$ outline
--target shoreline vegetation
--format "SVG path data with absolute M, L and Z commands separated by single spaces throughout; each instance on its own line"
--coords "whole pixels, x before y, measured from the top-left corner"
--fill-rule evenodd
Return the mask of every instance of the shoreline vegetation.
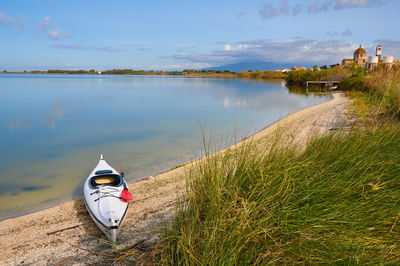
M 110 244 L 98 239 L 100 234 L 93 236 L 94 227 L 80 200 L 38 213 L 0 222 L 0 232 L 9 242 L 0 257 L 12 263 L 21 263 L 18 259 L 25 259 L 32 263 L 43 261 L 43 257 L 49 256 L 54 263 L 79 261 L 83 263 L 106 262 L 153 264 L 281 264 L 385 264 L 394 265 L 400 262 L 400 69 L 381 66 L 370 72 L 355 67 L 317 71 L 292 71 L 286 76 L 287 83 L 300 84 L 305 80 L 341 80 L 337 88 L 343 90 L 351 102 L 334 100 L 295 113 L 270 126 L 255 136 L 222 152 L 215 153 L 212 141 L 205 135 L 204 148 L 205 158 L 130 186 L 135 195 L 140 195 L 130 207 L 130 214 L 121 233 L 122 246 L 110 252 Z M 43 229 L 50 225 L 52 231 L 61 226 L 78 226 L 56 234 L 54 238 L 36 231 L 37 248 L 28 223 Z M 7 225 L 14 232 L 28 230 L 24 240 L 7 232 Z M 334 119 L 337 111 L 347 110 L 345 121 Z M 57 216 L 61 224 L 51 224 L 45 214 Z M 59 244 L 50 251 L 41 248 L 54 242 Z M 37 252 L 30 259 L 28 251 Z M 64 211 L 70 217 L 58 216 Z M 71 240 L 76 251 L 71 251 Z M 67 244 L 60 237 L 69 239 Z

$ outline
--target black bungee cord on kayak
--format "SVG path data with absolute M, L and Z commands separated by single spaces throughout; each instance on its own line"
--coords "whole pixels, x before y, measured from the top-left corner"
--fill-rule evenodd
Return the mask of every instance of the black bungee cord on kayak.
M 99 197 L 93 201 L 97 201 L 102 198 L 107 197 L 114 197 L 119 199 L 123 199 L 119 196 L 117 196 L 111 193 L 120 192 L 118 189 L 119 188 L 115 188 L 108 186 L 107 187 L 108 191 L 100 191 L 100 188 L 104 188 L 106 186 L 100 186 L 97 191 L 91 193 L 91 195 L 97 193 L 99 193 Z

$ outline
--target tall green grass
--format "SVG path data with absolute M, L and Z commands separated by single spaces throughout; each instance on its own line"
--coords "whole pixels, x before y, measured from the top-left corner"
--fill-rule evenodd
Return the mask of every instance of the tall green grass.
M 351 78 L 344 80 L 339 84 L 338 88 L 346 91 L 347 95 L 354 98 L 355 110 L 363 116 L 373 117 L 374 119 L 382 117 L 388 117 L 400 119 L 400 66 L 395 66 L 391 69 L 389 69 L 383 65 L 380 65 L 379 67 L 365 76 L 357 75 L 351 77 Z
M 370 74 L 367 80 L 365 85 L 370 93 L 375 96 L 375 101 L 379 101 L 379 105 L 383 108 L 388 112 L 393 114 L 400 118 L 400 66 L 395 66 L 389 70 L 383 66 L 381 66 Z
M 360 130 L 346 134 L 329 135 L 312 140 L 302 153 L 278 140 L 270 148 L 263 150 L 257 142 L 249 142 L 237 149 L 210 155 L 206 147 L 207 157 L 190 172 L 187 191 L 177 208 L 173 221 L 165 229 L 162 242 L 156 258 L 164 264 L 208 265 L 289 264 L 313 264 L 326 263 L 349 264 L 400 264 L 400 127 L 394 124 L 383 126 L 378 130 Z
M 282 79 L 286 77 L 286 74 L 283 73 L 279 71 L 262 71 L 256 70 L 258 71 L 244 72 L 240 72 L 235 75 L 239 78 L 252 79 L 271 79 L 275 78 Z
M 301 84 L 306 81 L 339 81 L 343 80 L 352 76 L 353 72 L 358 71 L 358 68 L 331 68 L 329 69 L 323 69 L 320 71 L 305 70 L 291 71 L 287 74 L 286 81 L 289 83 L 299 83 Z

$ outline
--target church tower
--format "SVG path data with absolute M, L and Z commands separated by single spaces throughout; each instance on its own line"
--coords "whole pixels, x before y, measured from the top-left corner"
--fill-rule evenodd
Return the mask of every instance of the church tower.
M 381 60 L 382 54 L 382 46 L 380 45 L 379 44 L 376 48 L 376 56 L 377 56 L 379 60 Z
M 363 49 L 361 45 L 360 46 L 358 49 L 356 49 L 353 55 L 353 59 L 356 64 L 361 67 L 365 67 L 367 62 L 368 62 L 367 58 L 367 54 L 365 50 Z

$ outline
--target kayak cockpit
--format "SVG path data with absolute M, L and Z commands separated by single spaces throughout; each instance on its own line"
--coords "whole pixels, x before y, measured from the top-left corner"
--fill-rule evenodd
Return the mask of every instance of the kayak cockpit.
M 97 187 L 103 185 L 117 187 L 121 186 L 123 182 L 123 178 L 119 175 L 115 174 L 99 174 L 101 175 L 96 175 L 90 178 L 89 183 L 91 188 L 94 189 L 99 188 Z

